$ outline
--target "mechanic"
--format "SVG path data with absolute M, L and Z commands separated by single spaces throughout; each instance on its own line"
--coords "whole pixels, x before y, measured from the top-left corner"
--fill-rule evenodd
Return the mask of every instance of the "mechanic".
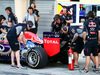
M 5 7 L 5 10 L 8 15 L 8 22 L 6 22 L 8 26 L 9 27 L 10 27 L 17 24 L 18 22 L 17 18 L 15 14 L 13 14 L 12 9 L 11 7 L 7 7 L 6 9 Z
M 36 29 L 35 27 L 36 31 L 36 35 L 38 31 L 38 22 L 40 19 L 40 14 L 38 10 L 37 11 L 35 3 L 32 3 L 31 6 L 33 8 L 33 12 L 37 17 L 37 21 L 35 23 Z
M 61 15 L 61 19 L 66 25 L 70 26 L 70 23 L 73 23 L 73 19 L 72 15 L 68 14 L 67 12 L 67 8 L 65 6 L 62 11 L 63 11 L 63 14 Z
M 72 41 L 71 42 L 71 46 L 75 41 L 76 44 L 74 48 L 73 49 L 74 54 L 73 52 L 74 55 L 74 69 L 79 69 L 78 61 L 79 55 L 79 53 L 80 55 L 83 49 L 84 44 L 83 41 L 82 34 L 82 30 L 79 26 L 79 28 L 70 27 L 68 26 L 64 26 L 66 27 L 62 28 L 62 30 L 64 33 L 65 34 L 69 35 L 71 37 Z M 67 28 L 66 29 L 66 30 L 63 29 Z
M 33 8 L 31 7 L 29 7 L 27 11 L 28 13 L 24 16 L 23 20 L 23 24 L 25 21 L 32 21 L 34 25 L 33 24 L 32 29 L 28 30 L 31 32 L 36 34 L 37 33 L 35 27 L 36 29 L 35 22 L 37 21 L 37 17 L 33 12 Z
M 100 29 L 98 24 L 94 19 L 95 16 L 94 15 L 93 11 L 89 11 L 87 15 L 88 15 L 88 20 L 84 22 L 83 36 L 84 45 L 85 49 L 84 48 L 84 53 L 86 57 L 86 61 L 85 65 L 86 63 L 85 68 L 81 69 L 80 72 L 83 73 L 87 73 L 88 71 L 88 69 L 90 61 L 90 56 L 92 52 L 93 54 L 95 63 L 96 67 L 96 68 L 93 69 L 94 72 L 99 73 L 98 64 L 98 44 L 100 40 Z M 86 36 L 86 32 L 88 32 L 88 36 Z
M 2 28 L 3 26 L 2 25 L 6 19 L 4 16 L 5 15 L 0 15 L 0 35 L 2 33 L 7 34 L 7 32 Z
M 62 21 L 61 23 L 60 15 L 58 14 L 56 14 L 54 18 L 54 20 L 51 25 L 51 32 L 54 32 L 59 34 L 62 26 Z
M 51 25 L 51 32 L 54 32 L 55 34 L 59 34 L 60 38 L 60 43 L 61 41 L 60 48 L 61 48 L 67 43 L 69 38 L 68 39 L 67 35 L 63 34 L 62 30 L 60 29 L 64 26 L 65 26 L 63 22 L 61 20 L 61 16 L 58 14 L 56 14 L 54 18 L 54 20 Z
M 98 68 L 100 68 L 100 45 L 98 45 L 98 64 L 99 64 Z M 94 18 L 94 19 L 99 25 L 100 28 L 100 18 L 98 17 L 96 17 L 96 15 L 94 11 L 93 11 L 95 17 Z M 92 55 L 92 52 L 90 57 L 92 61 L 94 64 L 92 67 L 92 68 L 96 68 L 96 67 L 95 63 L 97 62 L 95 62 L 93 54 Z
M 18 23 L 16 26 L 12 26 L 10 30 L 7 35 L 7 39 L 12 50 L 11 55 L 11 67 L 14 68 L 16 67 L 14 61 L 14 57 L 16 57 L 17 63 L 17 68 L 24 69 L 26 68 L 24 67 L 22 67 L 20 63 L 20 46 L 19 45 L 22 40 L 24 44 L 26 47 L 25 36 L 24 38 L 24 33 L 26 30 L 30 30 L 32 28 L 33 24 L 31 21 L 26 21 L 26 24 L 22 23 Z M 17 39 L 19 36 L 19 42 Z

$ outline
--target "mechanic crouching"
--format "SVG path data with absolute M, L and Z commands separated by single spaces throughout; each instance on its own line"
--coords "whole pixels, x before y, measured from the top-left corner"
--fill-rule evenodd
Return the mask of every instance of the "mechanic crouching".
M 63 34 L 62 30 L 60 29 L 64 26 L 66 25 L 61 21 L 61 16 L 58 14 L 56 14 L 54 18 L 54 20 L 51 25 L 51 32 L 54 32 L 55 34 L 59 34 L 60 38 L 60 43 L 61 41 L 60 48 L 61 48 L 67 43 L 68 39 L 67 35 Z
M 70 26 L 71 27 L 67 26 L 63 26 L 65 27 L 60 30 L 62 30 L 64 34 L 68 35 L 72 38 L 71 45 L 75 42 L 76 44 L 73 49 L 74 55 L 74 69 L 79 69 L 78 61 L 79 55 L 82 51 L 83 49 L 84 43 L 83 42 L 82 33 L 82 29 L 80 28 L 74 28 Z M 64 30 L 65 29 L 67 30 Z

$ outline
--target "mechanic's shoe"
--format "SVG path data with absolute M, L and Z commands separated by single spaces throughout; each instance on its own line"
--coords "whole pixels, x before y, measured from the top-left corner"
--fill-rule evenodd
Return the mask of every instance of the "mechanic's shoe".
M 100 72 L 98 68 L 95 68 L 94 67 L 93 72 L 98 73 L 100 73 Z
M 26 69 L 28 68 L 26 67 L 20 66 L 16 68 L 21 69 L 27 70 Z
M 79 65 L 74 65 L 74 69 L 77 70 L 79 70 Z
M 79 70 L 81 73 L 88 73 L 88 70 L 84 68 Z
M 11 69 L 13 69 L 17 67 L 16 65 L 11 65 Z
M 95 64 L 94 66 L 92 66 L 93 69 L 97 69 L 96 68 Z M 100 69 L 100 63 L 98 66 L 98 69 Z
M 100 63 L 98 67 L 100 70 Z
M 94 69 L 96 69 L 96 66 L 94 65 L 91 67 Z

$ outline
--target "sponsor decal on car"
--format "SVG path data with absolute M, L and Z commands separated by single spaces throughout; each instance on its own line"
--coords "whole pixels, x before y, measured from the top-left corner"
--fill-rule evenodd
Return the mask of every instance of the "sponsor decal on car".
M 50 40 L 44 39 L 44 42 L 48 44 L 59 44 L 57 40 Z

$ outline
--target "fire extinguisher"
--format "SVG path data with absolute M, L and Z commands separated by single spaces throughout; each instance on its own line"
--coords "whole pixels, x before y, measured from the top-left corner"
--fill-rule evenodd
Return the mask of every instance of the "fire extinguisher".
M 74 70 L 74 64 L 73 55 L 73 51 L 71 47 L 70 48 L 68 51 L 69 64 L 69 70 Z

